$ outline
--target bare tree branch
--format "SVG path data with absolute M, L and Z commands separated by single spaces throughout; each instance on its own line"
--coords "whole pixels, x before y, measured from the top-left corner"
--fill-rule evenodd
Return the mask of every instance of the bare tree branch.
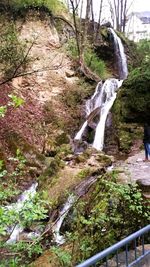
M 61 68 L 62 67 L 63 57 L 59 65 L 58 64 L 55 66 L 51 67 L 47 67 L 40 69 L 30 71 L 26 72 L 19 73 L 17 74 L 16 72 L 15 76 L 9 78 L 0 83 L 0 86 L 5 84 L 11 81 L 12 81 L 12 79 L 25 76 L 40 72 L 42 72 L 52 70 L 56 70 Z
M 60 16 L 56 15 L 58 16 L 54 15 L 56 16 L 53 15 L 54 20 L 55 19 L 59 19 L 62 20 L 72 28 L 75 33 L 75 28 L 74 27 L 71 23 L 70 21 L 69 21 L 65 18 L 64 17 L 59 15 Z
M 26 60 L 33 46 L 34 45 L 37 38 L 35 38 L 28 49 L 24 57 L 21 61 L 20 63 L 16 68 L 12 76 L 12 79 L 14 77 L 19 69 L 23 64 Z

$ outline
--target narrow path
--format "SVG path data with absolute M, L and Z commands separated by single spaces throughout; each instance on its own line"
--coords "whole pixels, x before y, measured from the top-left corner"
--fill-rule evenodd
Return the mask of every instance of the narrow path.
M 139 179 L 146 179 L 150 180 L 150 161 L 148 162 L 143 162 L 144 156 L 144 150 L 138 153 L 133 156 L 131 156 L 126 160 L 124 161 L 120 161 L 116 164 L 115 169 L 119 170 L 120 172 L 119 178 L 126 182 L 132 181 L 133 182 Z

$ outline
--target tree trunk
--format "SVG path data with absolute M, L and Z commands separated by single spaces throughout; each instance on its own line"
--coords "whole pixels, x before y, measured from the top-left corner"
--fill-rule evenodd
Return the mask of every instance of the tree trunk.
M 97 39 L 100 28 L 101 21 L 101 17 L 103 5 L 103 0 L 100 1 L 99 11 L 99 15 L 97 28 L 95 38 L 95 42 Z
M 77 48 L 79 59 L 79 61 L 81 56 L 80 41 L 80 35 L 78 29 L 76 18 L 76 6 L 75 8 L 73 0 L 70 0 L 71 6 L 72 6 L 73 18 L 75 30 L 76 40 Z

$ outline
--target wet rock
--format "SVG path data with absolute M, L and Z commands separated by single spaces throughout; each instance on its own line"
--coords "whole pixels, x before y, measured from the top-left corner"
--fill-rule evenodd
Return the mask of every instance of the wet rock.
M 85 150 L 86 148 L 87 150 L 88 144 L 86 141 L 74 140 L 73 146 L 73 150 L 75 154 L 84 152 Z

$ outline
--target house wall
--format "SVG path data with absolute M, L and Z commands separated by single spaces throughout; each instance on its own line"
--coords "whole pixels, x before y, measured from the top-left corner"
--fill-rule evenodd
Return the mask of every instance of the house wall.
M 141 40 L 142 39 L 150 39 L 150 24 L 143 24 L 143 22 L 138 18 L 136 14 L 132 14 L 129 19 L 126 25 L 126 35 L 129 39 L 134 41 L 137 42 Z

